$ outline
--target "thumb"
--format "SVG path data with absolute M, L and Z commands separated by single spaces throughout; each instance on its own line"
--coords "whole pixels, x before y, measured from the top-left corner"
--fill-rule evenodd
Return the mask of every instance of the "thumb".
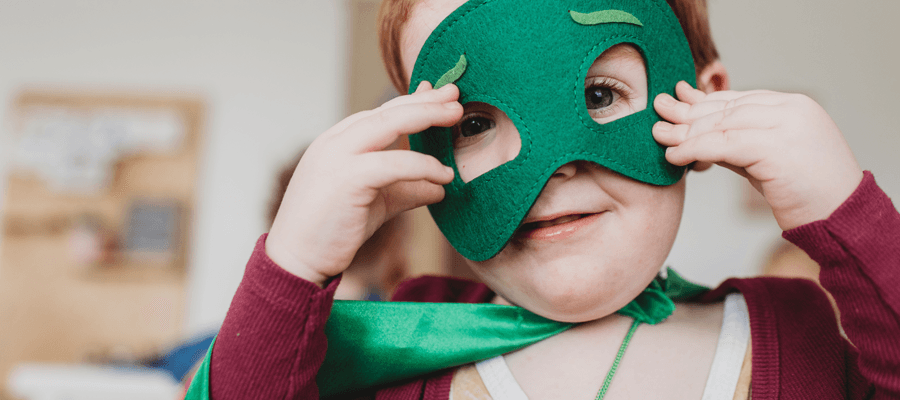
M 401 181 L 392 184 L 383 189 L 386 212 L 386 221 L 405 211 L 439 202 L 444 198 L 444 189 L 442 185 L 435 184 L 425 180 L 417 181 Z

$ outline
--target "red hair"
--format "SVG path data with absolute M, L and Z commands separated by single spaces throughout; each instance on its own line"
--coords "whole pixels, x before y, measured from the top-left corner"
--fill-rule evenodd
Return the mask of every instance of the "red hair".
M 420 0 L 383 0 L 378 15 L 378 28 L 382 58 L 391 81 L 400 94 L 408 93 L 408 84 L 407 71 L 403 71 L 401 56 L 401 39 L 403 28 L 408 20 L 413 8 Z M 695 68 L 698 73 L 711 63 L 717 60 L 719 56 L 712 38 L 708 18 L 707 4 L 706 0 L 666 0 L 680 22 L 689 43 L 695 63 Z

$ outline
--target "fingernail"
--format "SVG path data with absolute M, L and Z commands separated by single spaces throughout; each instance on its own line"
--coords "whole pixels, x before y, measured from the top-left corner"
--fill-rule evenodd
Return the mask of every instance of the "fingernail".
M 453 101 L 453 102 L 444 103 L 444 107 L 445 107 L 448 109 L 454 110 L 461 106 L 460 105 L 458 102 Z
M 700 90 L 694 86 L 686 81 L 681 81 L 680 84 L 683 84 L 681 85 L 686 86 L 687 89 L 695 91 L 696 91 Z
M 428 81 L 423 81 L 425 80 L 421 81 L 417 87 L 416 92 L 420 91 L 425 85 L 430 84 Z
M 662 104 L 662 105 L 669 106 L 673 106 L 677 104 L 677 101 L 671 96 L 667 94 L 660 94 L 661 98 L 660 100 Z
M 455 176 L 455 172 L 453 168 L 452 167 L 446 166 L 445 168 L 449 175 L 454 176 Z
M 452 83 L 448 83 L 450 84 L 447 84 L 438 89 L 440 91 L 448 91 L 452 90 Z
M 655 124 L 654 129 L 658 132 L 664 133 L 666 132 L 670 132 L 672 129 L 672 125 L 668 123 L 660 121 Z

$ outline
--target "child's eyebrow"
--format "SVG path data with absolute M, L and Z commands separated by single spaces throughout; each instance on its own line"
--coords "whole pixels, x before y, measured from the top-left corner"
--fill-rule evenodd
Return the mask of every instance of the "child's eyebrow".
M 583 25 L 595 25 L 609 23 L 627 23 L 642 27 L 644 26 L 639 19 L 630 13 L 620 10 L 605 10 L 588 13 L 582 13 L 570 10 L 569 12 L 573 20 L 577 23 Z

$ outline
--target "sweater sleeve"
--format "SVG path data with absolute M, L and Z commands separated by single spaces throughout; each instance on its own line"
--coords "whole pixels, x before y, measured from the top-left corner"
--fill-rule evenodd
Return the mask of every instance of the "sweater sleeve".
M 866 170 L 863 180 L 853 194 L 827 219 L 813 222 L 785 232 L 784 237 L 804 250 L 821 265 L 820 282 L 834 297 L 840 312 L 841 323 L 849 339 L 858 351 L 857 366 L 859 371 L 874 387 L 873 398 L 900 398 L 900 216 L 889 198 L 877 185 L 871 173 Z
M 323 289 L 282 269 L 267 256 L 264 249 L 267 235 L 263 235 L 257 242 L 212 350 L 209 377 L 210 398 L 215 400 L 238 399 L 315 399 L 319 397 L 315 380 L 317 372 L 324 360 L 326 351 L 325 325 L 330 313 L 339 278 L 334 279 Z

